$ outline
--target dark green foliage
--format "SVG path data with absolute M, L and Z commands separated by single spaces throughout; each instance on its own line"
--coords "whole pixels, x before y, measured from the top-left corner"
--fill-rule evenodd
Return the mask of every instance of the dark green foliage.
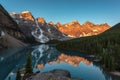
M 116 69 L 120 71 L 120 64 L 119 66 L 120 60 L 120 24 L 116 24 L 118 25 L 115 25 L 115 27 L 113 27 L 105 32 L 99 35 L 95 36 L 87 37 L 79 38 L 67 41 L 65 41 L 61 43 L 56 46 L 58 50 L 67 50 L 79 52 L 85 52 L 89 54 L 96 54 L 94 55 L 99 56 L 103 58 L 102 60 L 102 64 L 106 66 L 105 67 L 109 70 L 116 70 Z
M 11 77 L 9 75 L 8 80 L 11 80 Z
M 102 64 L 104 64 L 105 68 L 106 68 L 111 71 L 111 70 L 115 70 L 115 59 L 111 54 L 111 52 L 110 54 L 108 50 L 104 50 L 102 54 L 103 60 L 102 59 Z
M 49 41 L 45 44 L 54 44 L 62 42 L 58 40 L 53 40 L 55 39 Z
M 32 62 L 31 56 L 31 52 L 29 50 L 29 54 L 28 52 L 26 63 L 25 68 L 25 74 L 29 74 L 33 73 Z
M 20 69 L 18 69 L 16 76 L 16 80 L 21 80 L 21 78 Z

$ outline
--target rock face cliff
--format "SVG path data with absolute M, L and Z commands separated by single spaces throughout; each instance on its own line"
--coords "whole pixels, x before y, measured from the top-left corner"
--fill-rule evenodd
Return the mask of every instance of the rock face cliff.
M 25 44 L 22 42 L 20 42 L 25 40 L 25 36 L 24 35 L 20 29 L 17 24 L 11 17 L 7 11 L 0 5 L 0 48 L 7 47 L 16 47 L 17 46 L 18 47 L 23 45 Z M 12 42 L 11 41 L 16 43 L 13 44 L 9 43 Z
M 36 42 L 34 36 L 33 37 L 31 33 L 34 29 L 35 31 L 36 25 L 34 18 L 29 11 L 25 11 L 19 14 L 13 13 L 15 12 L 10 13 L 11 17 L 15 20 L 13 21 L 17 21 L 15 22 L 19 25 L 18 26 L 23 33 L 24 33 L 26 38 L 27 38 L 26 42 L 33 43 L 35 43 Z
M 22 39 L 24 37 L 23 34 L 18 27 L 18 26 L 15 21 L 11 18 L 6 10 L 0 5 L 0 25 L 1 31 L 2 29 L 4 33 L 5 32 L 12 36 L 14 36 L 16 38 Z

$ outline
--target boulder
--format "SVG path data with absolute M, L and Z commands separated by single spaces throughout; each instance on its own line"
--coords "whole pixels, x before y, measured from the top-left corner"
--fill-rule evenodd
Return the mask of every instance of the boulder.
M 54 70 L 46 72 L 39 74 L 39 73 L 35 75 L 30 76 L 32 77 L 27 78 L 27 80 L 31 79 L 32 80 L 82 80 L 78 78 L 71 78 L 70 72 L 66 70 L 60 69 L 54 69 Z

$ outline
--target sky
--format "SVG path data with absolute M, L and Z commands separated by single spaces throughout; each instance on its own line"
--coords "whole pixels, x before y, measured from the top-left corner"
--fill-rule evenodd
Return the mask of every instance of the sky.
M 61 22 L 63 24 L 70 22 L 74 20 L 77 20 L 82 24 L 87 21 L 88 21 L 92 22 L 96 24 L 107 23 L 112 26 L 120 22 L 120 0 L 0 0 L 0 4 L 9 12 L 14 12 L 19 13 L 23 11 L 27 10 L 31 12 L 35 18 L 40 17 L 41 17 L 45 18 L 46 22 L 48 22 L 53 21 L 54 23 Z

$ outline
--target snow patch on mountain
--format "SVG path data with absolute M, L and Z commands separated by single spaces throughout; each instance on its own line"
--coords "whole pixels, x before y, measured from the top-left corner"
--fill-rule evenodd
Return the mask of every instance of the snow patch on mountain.
M 20 12 L 23 13 L 29 13 L 31 11 L 22 11 L 24 12 Z
M 10 15 L 12 18 L 16 18 L 15 14 L 17 14 L 15 12 L 11 12 Z
M 5 35 L 4 31 L 1 31 L 1 36 L 4 36 Z
M 51 29 L 49 27 L 48 32 L 51 33 Z
M 44 35 L 44 31 L 39 27 L 37 20 L 35 20 L 36 26 L 37 27 L 35 31 L 32 31 L 32 34 L 38 42 L 45 43 L 49 41 L 49 38 L 48 37 Z

